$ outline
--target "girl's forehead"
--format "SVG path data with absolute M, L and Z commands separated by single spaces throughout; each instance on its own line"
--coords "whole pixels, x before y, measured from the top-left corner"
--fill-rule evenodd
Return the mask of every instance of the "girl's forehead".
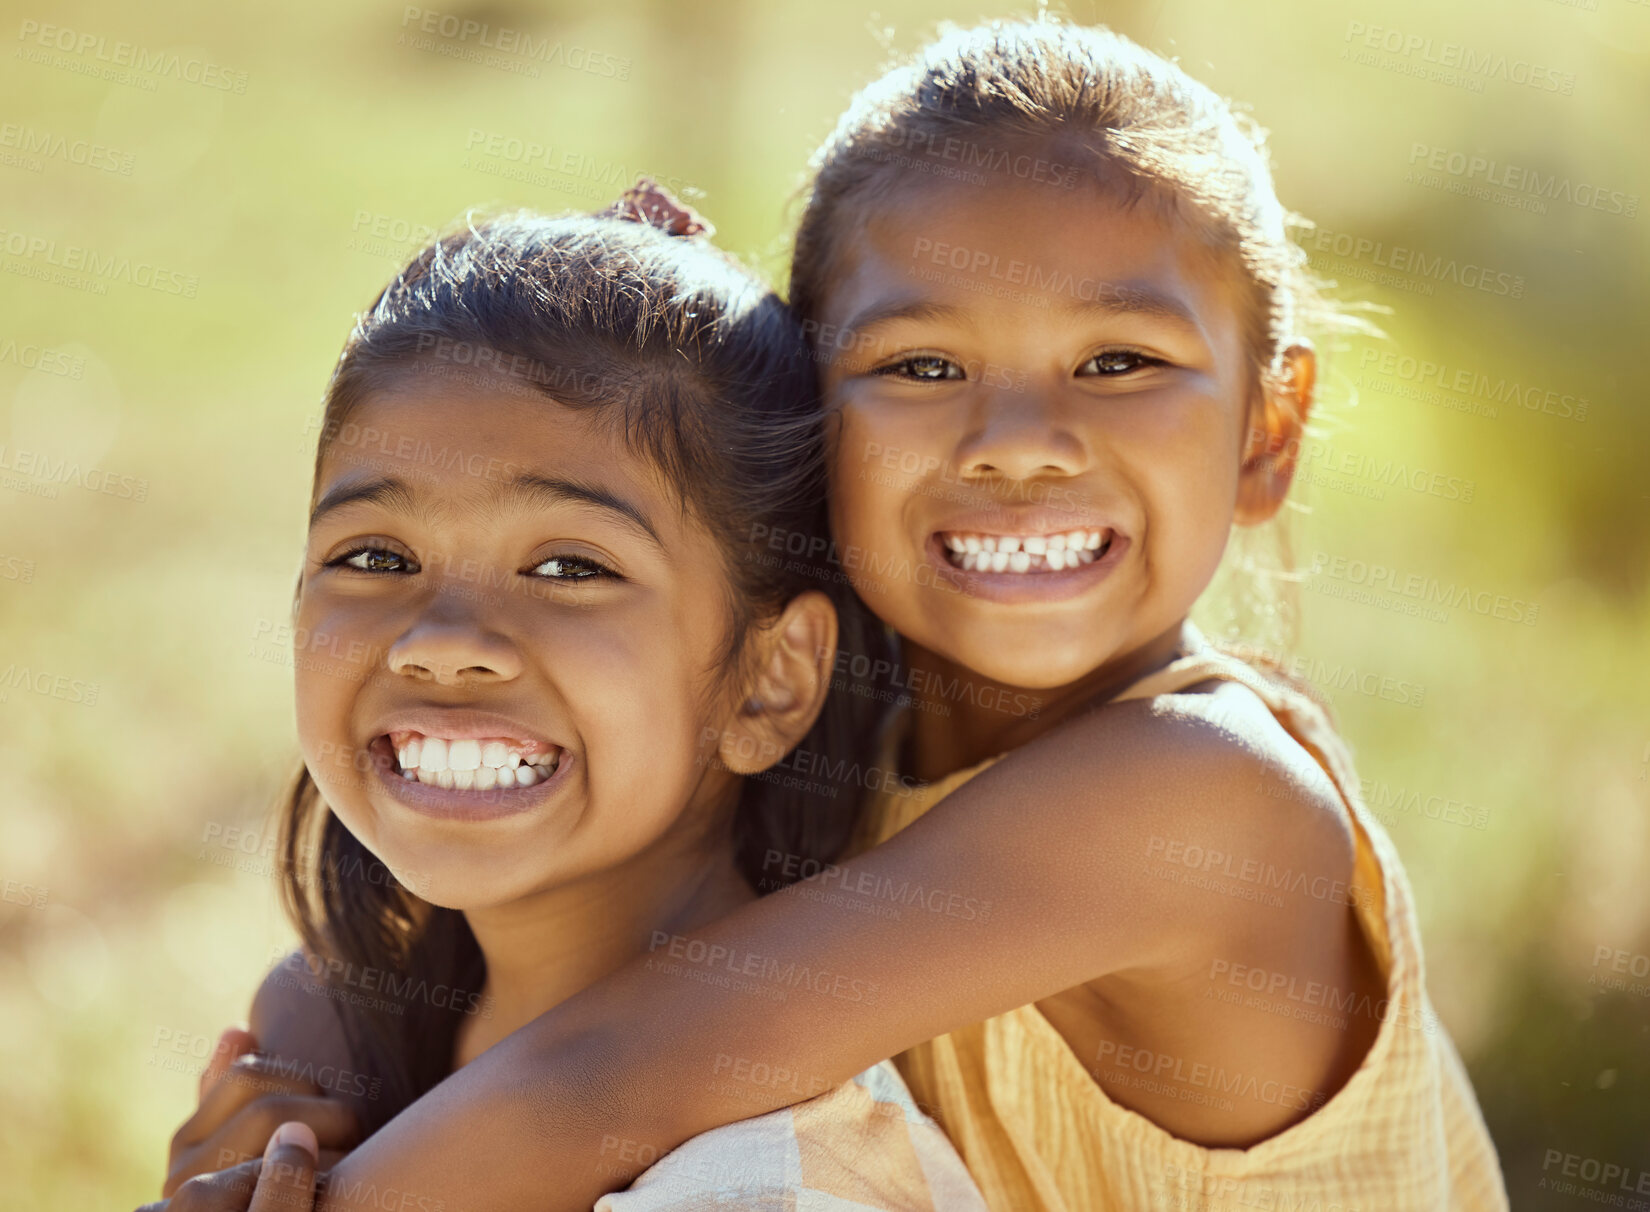
M 957 183 L 904 187 L 891 192 L 845 238 L 822 310 L 824 323 L 852 327 L 855 316 L 891 297 L 932 299 L 977 315 L 1063 310 L 1074 304 L 1107 301 L 1181 317 L 1211 331 L 1225 327 L 1243 297 L 1241 269 L 1211 247 L 1199 228 L 1148 197 L 1129 199 L 1080 177 L 1071 185 L 1014 183 L 979 186 Z
M 315 497 L 319 502 L 337 485 L 377 479 L 400 482 L 410 494 L 430 502 L 475 503 L 507 499 L 500 489 L 537 482 L 571 482 L 634 503 L 650 515 L 673 515 L 672 494 L 650 461 L 631 449 L 607 408 L 570 406 L 517 383 L 413 370 L 385 382 L 323 428 Z
M 1022 278 L 1031 285 L 1048 281 L 1077 259 L 1092 268 L 1114 266 L 1119 274 L 1161 272 L 1173 269 L 1202 243 L 1191 225 L 1148 197 L 1129 199 L 1084 177 L 1063 185 L 1017 182 L 982 186 L 959 184 L 906 187 L 891 194 L 865 224 L 865 235 L 885 254 L 949 274 L 969 274 L 988 280 Z

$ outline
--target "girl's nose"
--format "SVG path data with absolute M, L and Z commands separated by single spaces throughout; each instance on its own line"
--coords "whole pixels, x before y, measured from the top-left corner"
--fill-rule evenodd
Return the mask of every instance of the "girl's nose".
M 998 390 L 987 393 L 972 427 L 958 447 L 956 463 L 964 475 L 987 477 L 995 475 L 1010 479 L 1029 479 L 1041 475 L 1077 475 L 1088 469 L 1090 460 L 1087 448 L 1056 405 L 1033 390 L 1017 392 Z
M 391 645 L 386 659 L 390 672 L 448 685 L 511 680 L 521 675 L 524 665 L 520 650 L 511 639 L 488 627 L 471 613 L 452 602 L 437 601 Z

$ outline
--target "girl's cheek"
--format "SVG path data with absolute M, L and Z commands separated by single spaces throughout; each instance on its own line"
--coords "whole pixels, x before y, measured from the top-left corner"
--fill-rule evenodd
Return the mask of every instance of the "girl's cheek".
M 832 474 L 834 505 L 842 510 L 845 518 L 871 507 L 886 493 L 886 485 L 897 479 L 896 475 L 883 473 L 884 464 L 897 465 L 899 446 L 886 421 L 873 412 L 849 407 L 843 409 L 840 436 L 833 455 Z

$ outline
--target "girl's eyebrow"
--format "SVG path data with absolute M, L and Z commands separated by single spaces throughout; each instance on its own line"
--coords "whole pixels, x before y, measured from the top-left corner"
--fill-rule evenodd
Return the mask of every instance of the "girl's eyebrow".
M 869 305 L 853 316 L 842 328 L 841 335 L 845 338 L 882 324 L 898 320 L 925 321 L 944 321 L 962 319 L 965 315 L 965 308 L 924 299 L 895 299 Z
M 1098 282 L 1071 278 L 1071 288 L 1060 292 L 1069 295 L 1064 309 L 1070 312 L 1098 312 L 1109 315 L 1144 315 L 1180 326 L 1201 334 L 1202 328 L 1190 307 L 1176 296 L 1128 283 Z M 870 304 L 844 323 L 839 340 L 843 341 L 882 324 L 900 320 L 945 322 L 966 319 L 966 308 L 926 299 L 896 299 Z
M 409 516 L 417 514 L 416 495 L 406 482 L 394 476 L 383 476 L 360 482 L 340 484 L 324 495 L 311 512 L 307 527 L 312 531 L 323 517 L 352 504 L 363 503 L 378 504 L 393 512 Z
M 1190 306 L 1174 295 L 1125 283 L 1100 283 L 1092 297 L 1078 291 L 1068 303 L 1066 310 L 1074 312 L 1098 312 L 1110 315 L 1141 315 L 1184 327 L 1201 335 L 1203 328 Z
M 664 553 L 667 549 L 644 510 L 605 488 L 563 478 L 524 472 L 507 482 L 495 486 L 487 496 L 489 505 L 512 499 L 526 505 L 556 505 L 577 504 L 599 509 Z M 432 512 L 439 514 L 443 510 L 435 502 L 426 502 L 421 510 L 418 490 L 396 476 L 382 476 L 361 482 L 341 484 L 330 491 L 317 503 L 309 519 L 310 530 L 326 515 L 355 503 L 375 503 L 391 511 L 409 516 Z

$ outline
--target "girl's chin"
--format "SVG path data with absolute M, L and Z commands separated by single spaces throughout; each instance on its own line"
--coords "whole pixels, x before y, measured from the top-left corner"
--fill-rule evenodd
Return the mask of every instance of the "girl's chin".
M 388 888 L 398 884 L 423 902 L 442 908 L 464 911 L 488 909 L 516 900 L 558 881 L 554 872 L 505 872 L 513 860 L 519 861 L 524 849 L 520 844 L 497 848 L 479 844 L 461 848 L 448 839 L 409 837 L 374 821 L 375 828 L 358 827 L 341 813 L 341 820 L 369 850 L 361 869 L 322 874 L 338 883 L 353 879 Z M 461 856 L 459 849 L 472 849 L 473 853 Z
M 1018 645 L 1012 647 L 983 638 L 977 642 L 959 644 L 954 636 L 942 647 L 933 651 L 976 677 L 1000 684 L 1012 692 L 1003 709 L 1014 713 L 1014 695 L 1036 702 L 1036 694 L 1068 686 L 1093 670 L 1099 662 L 1076 643 L 1064 644 L 1044 640 L 1034 646 Z M 965 705 L 988 706 L 971 691 L 959 686 L 952 695 Z
M 407 870 L 405 877 L 397 877 L 404 886 L 422 901 L 436 907 L 467 913 L 494 909 L 524 898 L 528 893 L 501 886 L 496 874 L 486 875 L 471 871 L 440 871 L 432 873 Z

